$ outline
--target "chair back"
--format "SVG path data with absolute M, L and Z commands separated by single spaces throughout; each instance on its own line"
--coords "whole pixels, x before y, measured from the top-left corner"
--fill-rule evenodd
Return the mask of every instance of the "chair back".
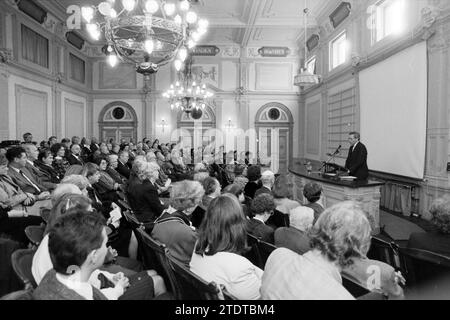
M 32 262 L 34 254 L 36 250 L 32 249 L 20 249 L 12 253 L 11 258 L 12 266 L 16 274 L 23 283 L 25 290 L 36 288 L 37 284 L 32 274 Z
M 34 300 L 33 293 L 33 289 L 26 289 L 28 290 L 23 290 L 12 292 L 8 294 L 1 297 L 0 296 L 0 300 Z
M 136 237 L 138 241 L 139 246 L 143 264 L 145 269 L 152 269 L 156 270 L 158 274 L 162 276 L 166 284 L 166 285 L 170 286 L 170 290 L 176 299 L 178 300 L 180 296 L 180 290 L 178 284 L 176 283 L 175 276 L 169 262 L 168 257 L 169 255 L 167 247 L 163 244 L 150 237 L 147 233 L 143 228 L 138 228 L 136 233 Z
M 276 229 L 282 227 L 288 227 L 290 226 L 289 215 L 287 214 L 285 214 L 280 211 L 275 209 L 274 212 L 274 214 L 267 220 L 266 224 L 270 226 L 272 226 Z
M 246 257 L 249 260 L 256 266 L 263 269 L 264 268 L 258 247 L 259 247 L 258 244 L 260 240 L 256 236 L 252 235 L 249 233 L 247 233 L 247 243 L 248 247 L 247 252 L 242 256 Z
M 412 248 L 400 248 L 399 250 L 402 274 L 406 277 L 406 287 L 405 294 L 412 297 L 417 296 L 417 298 L 450 299 L 450 293 L 448 289 L 450 284 L 450 257 L 446 256 L 430 251 Z
M 181 292 L 180 300 L 223 300 L 223 296 L 221 296 L 221 291 L 215 282 L 211 282 L 209 283 L 204 280 L 191 271 L 187 266 L 173 258 L 174 257 L 169 256 L 168 258 L 173 269 L 176 280 L 179 285 Z
M 396 270 L 400 269 L 400 261 L 398 251 L 398 245 L 392 240 L 394 239 L 384 235 L 380 234 L 378 235 L 373 235 L 371 241 L 371 246 L 367 256 L 370 259 L 381 261 L 386 263 L 392 266 Z
M 25 228 L 25 233 L 28 239 L 32 245 L 36 247 L 39 246 L 39 245 L 42 240 L 44 236 L 45 226 L 41 226 L 31 225 Z
M 143 223 L 137 218 L 132 209 L 127 202 L 122 200 L 118 200 L 120 206 L 121 206 L 126 210 L 122 211 L 122 214 L 125 219 L 129 224 L 133 230 L 143 227 L 144 227 L 147 232 L 151 232 L 154 226 L 154 223 L 152 222 Z
M 264 242 L 266 241 L 259 240 L 258 244 L 258 248 L 259 254 L 261 261 L 261 269 L 264 270 L 267 260 L 272 252 L 278 248 L 274 245 L 270 243 Z

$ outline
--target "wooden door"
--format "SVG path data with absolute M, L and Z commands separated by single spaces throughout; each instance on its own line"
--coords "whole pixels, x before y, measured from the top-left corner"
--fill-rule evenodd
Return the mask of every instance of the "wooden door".
M 280 129 L 279 132 L 279 153 L 278 157 L 279 161 L 279 173 L 286 173 L 288 172 L 289 164 L 289 130 L 287 129 Z

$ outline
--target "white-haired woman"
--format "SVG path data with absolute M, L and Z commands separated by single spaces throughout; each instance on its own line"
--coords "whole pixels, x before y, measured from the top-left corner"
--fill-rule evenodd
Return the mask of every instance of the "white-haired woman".
M 171 207 L 160 217 L 155 221 L 155 225 L 152 232 L 152 237 L 164 244 L 168 247 L 172 256 L 176 259 L 188 266 L 192 256 L 197 236 L 195 229 L 191 224 L 190 217 L 195 208 L 200 204 L 204 194 L 204 190 L 201 184 L 196 181 L 185 180 L 174 184 L 171 190 L 170 201 Z
M 137 177 L 131 179 L 127 191 L 127 193 L 130 204 L 139 220 L 143 222 L 152 222 L 162 213 L 165 208 L 161 202 L 158 195 L 158 189 L 155 183 L 159 176 L 159 172 L 160 168 L 156 162 L 148 162 L 141 160 L 135 160 L 133 167 L 133 171 Z
M 331 207 L 322 213 L 311 232 L 311 242 L 312 250 L 302 255 L 284 248 L 277 249 L 271 254 L 266 264 L 262 282 L 261 292 L 263 299 L 275 300 L 280 299 L 293 300 L 347 300 L 355 298 L 343 287 L 340 273 L 342 269 L 353 263 L 353 259 L 365 257 L 370 247 L 371 227 L 367 217 L 359 206 L 353 202 L 342 202 Z

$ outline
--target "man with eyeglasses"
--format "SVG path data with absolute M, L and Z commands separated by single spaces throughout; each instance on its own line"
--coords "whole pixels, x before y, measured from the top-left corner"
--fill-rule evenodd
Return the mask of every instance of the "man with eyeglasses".
M 348 140 L 350 144 L 350 147 L 347 159 L 345 165 L 348 174 L 355 177 L 359 180 L 364 180 L 368 179 L 369 174 L 368 170 L 367 161 L 367 150 L 365 146 L 360 142 L 360 134 L 357 132 L 350 132 Z

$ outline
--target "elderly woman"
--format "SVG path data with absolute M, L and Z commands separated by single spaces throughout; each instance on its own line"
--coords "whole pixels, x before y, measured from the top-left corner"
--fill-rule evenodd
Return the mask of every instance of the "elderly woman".
M 445 255 L 450 257 L 450 196 L 443 196 L 445 197 L 438 198 L 433 201 L 429 210 L 432 216 L 432 222 L 436 228 L 434 231 L 425 233 L 415 233 L 411 234 L 408 243 L 408 247 L 426 250 Z
M 333 206 L 323 212 L 313 229 L 311 235 L 311 243 L 312 249 L 302 256 L 288 249 L 282 248 L 275 250 L 270 256 L 266 263 L 262 283 L 261 292 L 263 299 L 274 300 L 350 300 L 355 298 L 343 287 L 340 273 L 342 269 L 353 263 L 353 259 L 365 257 L 370 246 L 371 232 L 370 223 L 361 208 L 353 202 L 343 202 Z
M 27 243 L 28 241 L 24 231 L 25 228 L 30 225 L 40 225 L 43 221 L 39 216 L 39 210 L 40 204 L 35 204 L 33 196 L 25 193 L 9 178 L 8 173 L 7 160 L 4 154 L 0 154 L 0 233 L 6 234 L 15 240 L 22 243 Z M 29 216 L 27 211 L 29 210 L 36 216 Z M 32 207 L 26 207 L 26 205 L 32 205 Z
M 205 221 L 201 226 L 199 232 L 199 238 L 195 248 L 195 252 L 192 257 L 190 264 L 191 271 L 195 273 L 208 282 L 214 281 L 216 283 L 224 286 L 227 290 L 238 298 L 244 300 L 256 300 L 260 298 L 260 288 L 263 271 L 252 264 L 249 260 L 242 256 L 246 249 L 246 245 L 247 236 L 245 227 L 246 220 L 239 202 L 237 198 L 230 194 L 226 194 L 212 200 L 211 204 L 206 212 Z
M 165 207 L 161 202 L 158 195 L 158 188 L 155 182 L 158 180 L 160 168 L 155 161 L 150 163 L 143 160 L 136 159 L 133 165 L 133 172 L 135 173 L 136 177 L 130 179 L 127 191 L 127 194 L 130 205 L 133 209 L 136 216 L 141 222 L 152 222 L 161 215 Z
M 167 246 L 171 254 L 174 258 L 188 266 L 193 252 L 195 243 L 197 239 L 197 234 L 195 230 L 191 225 L 190 216 L 195 209 L 200 203 L 204 194 L 204 190 L 201 184 L 196 181 L 185 180 L 174 184 L 171 190 L 170 201 L 171 207 L 155 221 L 155 225 L 152 231 L 152 237 Z
M 310 239 L 308 235 L 309 230 L 312 228 L 314 219 L 314 211 L 310 208 L 299 206 L 290 211 L 289 217 L 290 219 L 290 227 L 284 227 L 276 229 L 274 236 L 276 246 L 287 248 L 300 254 L 303 254 L 310 250 Z

